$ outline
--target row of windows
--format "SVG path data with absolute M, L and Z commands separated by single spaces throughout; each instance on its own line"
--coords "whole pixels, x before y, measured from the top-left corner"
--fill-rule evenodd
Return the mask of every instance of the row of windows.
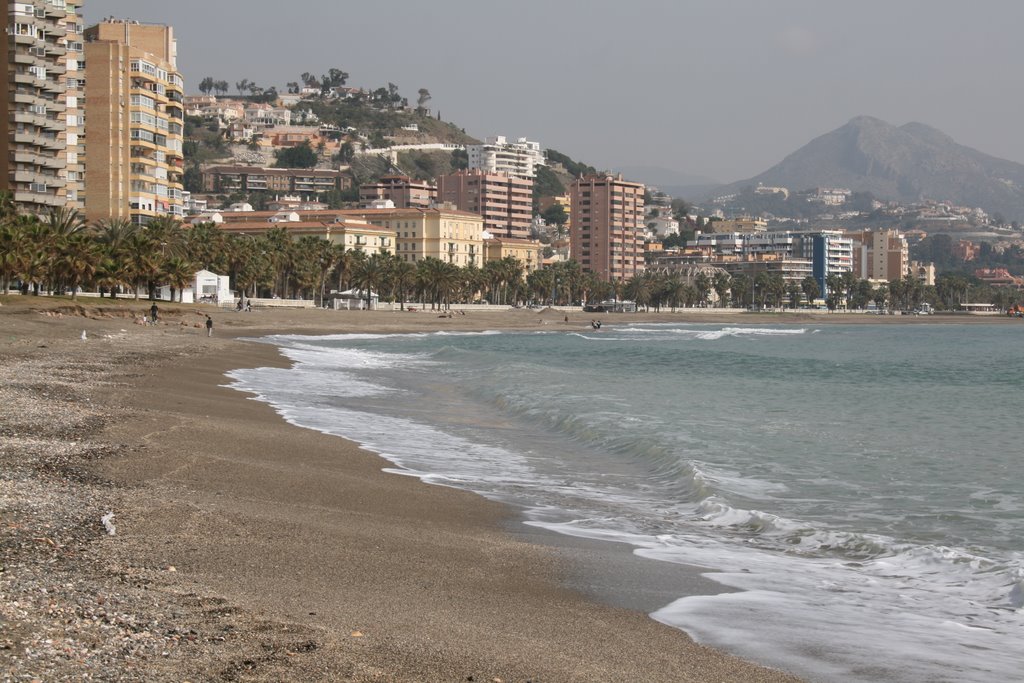
M 168 72 L 145 60 L 132 60 L 130 64 L 131 71 L 145 74 L 156 77 L 158 79 L 164 81 L 168 81 Z

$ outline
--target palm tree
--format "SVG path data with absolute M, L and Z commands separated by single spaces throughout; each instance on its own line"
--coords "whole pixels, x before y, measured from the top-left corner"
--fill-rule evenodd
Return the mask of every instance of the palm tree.
M 23 282 L 23 291 L 30 287 L 33 295 L 38 296 L 41 288 L 41 284 L 47 277 L 50 271 L 51 255 L 47 250 L 31 243 L 22 254 L 17 264 L 18 269 L 15 275 Z
M 511 288 L 517 292 L 521 291 L 520 285 L 523 281 L 525 270 L 524 264 L 519 260 L 511 256 L 506 256 L 499 261 L 502 280 L 505 290 L 505 302 L 508 303 L 508 289 Z M 519 299 L 518 294 L 514 294 L 512 303 L 518 303 Z
M 552 291 L 554 280 L 554 271 L 551 267 L 530 272 L 527 278 L 527 288 L 530 298 L 534 301 L 545 301 Z
M 727 305 L 727 298 L 731 285 L 732 278 L 727 272 L 719 270 L 715 274 L 713 280 L 713 287 L 718 299 L 718 304 L 721 308 Z
M 371 308 L 372 297 L 375 292 L 379 292 L 387 270 L 386 255 L 375 253 L 361 262 L 354 271 L 352 278 L 353 284 L 365 292 L 367 310 Z
M 81 233 L 77 233 L 63 239 L 61 252 L 55 265 L 56 272 L 65 278 L 65 282 L 72 292 L 72 300 L 76 300 L 79 286 L 84 282 L 89 281 L 95 274 L 103 259 L 103 252 L 101 247 L 91 236 Z
M 0 293 L 6 294 L 10 284 L 16 275 L 29 245 L 27 235 L 22 225 L 7 219 L 0 219 L 0 271 Z
M 730 289 L 734 304 L 740 307 L 746 307 L 748 298 L 752 304 L 753 288 L 750 278 L 746 275 L 741 273 L 733 276 Z
M 684 300 L 686 295 L 686 284 L 677 274 L 673 274 L 665 279 L 662 288 L 662 295 L 669 304 L 673 313 Z
M 403 312 L 405 310 L 404 306 L 408 289 L 415 283 L 416 273 L 416 267 L 411 263 L 395 257 L 391 263 L 390 274 L 395 293 L 400 302 L 400 307 Z
M 103 254 L 94 276 L 94 280 L 97 287 L 108 289 L 112 299 L 116 299 L 117 288 L 131 286 L 132 278 L 124 260 L 112 258 L 109 254 Z
M 801 282 L 801 289 L 806 299 L 809 304 L 820 297 L 820 287 L 817 280 L 812 276 L 806 276 Z
M 139 291 L 144 284 L 154 282 L 159 273 L 161 265 L 161 258 L 157 247 L 145 232 L 140 231 L 133 234 L 125 243 L 124 256 L 124 264 L 128 278 L 134 290 L 134 299 L 138 301 Z
M 192 280 L 196 272 L 194 265 L 185 258 L 178 256 L 172 256 L 164 261 L 161 272 L 161 279 L 167 283 L 171 289 L 171 300 L 174 300 L 174 292 L 177 291 L 179 303 L 183 298 L 183 290 Z
M 52 235 L 59 237 L 64 237 L 88 230 L 89 226 L 83 215 L 76 210 L 66 207 L 52 208 L 47 215 L 43 222 L 49 229 Z
M 697 292 L 701 304 L 706 305 L 708 301 L 708 297 L 713 285 L 712 279 L 707 272 L 700 271 L 694 279 L 693 284 Z
M 482 268 L 482 276 L 484 281 L 488 286 L 488 294 L 487 298 L 490 304 L 503 304 L 500 297 L 501 289 L 501 285 L 504 275 L 502 271 L 501 264 L 497 261 L 487 261 Z
M 633 276 L 626 283 L 624 289 L 624 293 L 626 297 L 635 301 L 638 307 L 641 306 L 647 307 L 650 302 L 652 294 L 649 281 L 642 272 Z
M 771 273 L 767 279 L 767 292 L 771 299 L 773 306 L 781 306 L 783 298 L 787 290 L 785 281 L 781 273 Z

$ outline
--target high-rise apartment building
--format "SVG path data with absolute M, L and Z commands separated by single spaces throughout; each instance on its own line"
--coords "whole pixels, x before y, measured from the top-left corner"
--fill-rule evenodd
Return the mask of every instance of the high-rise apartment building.
M 536 166 L 545 164 L 545 159 L 539 143 L 520 138 L 513 142 L 508 142 L 504 136 L 493 136 L 485 139 L 484 144 L 466 145 L 469 169 L 476 169 L 489 173 L 501 173 L 520 178 L 534 178 L 536 174 Z
M 621 174 L 615 175 L 590 175 L 576 180 L 570 189 L 572 224 L 571 232 L 571 256 L 580 263 L 584 270 L 597 273 L 602 279 L 610 281 L 625 281 L 643 270 L 644 258 L 643 238 L 644 224 L 644 184 L 624 181 Z
M 85 187 L 85 210 L 88 219 L 128 218 L 134 223 L 145 224 L 160 215 L 184 216 L 182 185 L 183 165 L 183 81 L 176 67 L 176 43 L 171 27 L 118 20 L 108 20 L 85 30 L 86 81 L 85 92 L 87 125 Z
M 829 292 L 828 281 L 829 276 L 853 271 L 853 240 L 844 236 L 841 231 L 825 230 L 820 232 L 803 236 L 801 243 L 805 255 L 811 255 L 813 262 L 813 277 L 817 281 L 822 297 L 827 297 Z
M 494 237 L 528 239 L 532 220 L 532 204 L 533 180 L 500 173 L 486 173 L 480 170 L 463 170 L 437 177 L 437 201 L 454 205 L 457 209 L 481 215 L 484 220 L 484 229 Z
M 863 231 L 847 234 L 854 242 L 853 260 L 854 258 L 853 271 L 860 279 L 890 281 L 906 277 L 909 271 L 909 248 L 906 238 L 895 228 L 885 230 Z
M 20 2 L 7 2 L 6 49 L 1 51 L 4 68 L 0 98 L 0 121 L 4 131 L 0 139 L 0 190 L 9 191 L 20 210 L 40 214 L 57 207 L 79 208 L 81 173 L 79 139 L 82 122 L 80 113 L 82 41 L 78 13 L 81 3 L 77 0 L 24 0 Z

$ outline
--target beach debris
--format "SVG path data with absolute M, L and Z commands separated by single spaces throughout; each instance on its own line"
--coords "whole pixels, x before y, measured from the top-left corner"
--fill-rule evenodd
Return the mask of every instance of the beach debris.
M 363 633 L 357 630 L 351 632 L 351 637 L 358 638 L 363 637 Z
M 113 536 L 116 534 L 116 528 L 112 521 L 114 514 L 112 511 L 108 511 L 106 514 L 101 517 L 101 522 L 106 530 L 108 535 Z
M 87 340 L 87 334 L 86 330 L 82 330 L 81 335 L 81 340 Z

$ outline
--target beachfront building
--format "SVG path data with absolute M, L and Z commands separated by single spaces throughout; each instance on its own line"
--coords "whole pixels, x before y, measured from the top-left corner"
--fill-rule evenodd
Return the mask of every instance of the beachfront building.
M 397 209 L 418 208 L 428 208 L 437 200 L 437 187 L 426 181 L 419 181 L 403 175 L 389 175 L 381 177 L 376 183 L 369 183 L 361 185 L 359 189 L 359 198 L 360 206 L 367 208 L 388 201 L 392 202 L 392 207 Z
M 504 136 L 492 136 L 485 139 L 482 144 L 465 145 L 468 158 L 468 168 L 482 171 L 489 174 L 502 173 L 513 177 L 533 179 L 536 175 L 536 166 L 547 164 L 539 143 L 529 141 L 523 137 L 510 143 Z
M 439 202 L 450 203 L 460 210 L 478 214 L 483 218 L 484 229 L 493 236 L 520 239 L 528 239 L 532 221 L 532 206 L 533 180 L 509 175 L 504 173 L 488 173 L 475 168 L 437 177 L 437 197 Z
M 85 30 L 86 81 L 85 86 L 85 111 L 88 122 L 85 163 L 85 213 L 89 220 L 128 218 L 134 223 L 145 224 L 160 216 L 183 216 L 182 182 L 183 166 L 183 80 L 176 67 L 177 49 L 173 29 L 169 26 L 110 19 Z
M 3 93 L 0 97 L 0 124 L 4 129 L 0 139 L 0 190 L 10 192 L 18 210 L 41 215 L 58 207 L 81 208 L 82 161 L 81 156 L 82 106 L 82 40 L 78 0 L 23 0 L 6 3 L 8 20 L 4 48 L 0 57 L 3 61 Z
M 499 261 L 505 258 L 512 258 L 521 263 L 524 269 L 524 277 L 543 266 L 543 245 L 538 241 L 512 238 L 496 237 L 490 236 L 485 233 L 484 240 L 484 263 L 491 261 Z
M 395 235 L 395 255 L 407 262 L 416 263 L 426 258 L 433 258 L 462 267 L 472 264 L 480 268 L 483 262 L 483 219 L 477 214 L 461 211 L 449 206 L 443 205 L 437 208 L 423 209 L 375 209 L 347 210 L 339 213 L 348 217 L 357 218 L 393 231 Z
M 822 298 L 826 298 L 829 291 L 826 280 L 832 275 L 853 272 L 853 241 L 849 238 L 843 236 L 842 232 L 831 230 L 802 236 L 801 244 L 802 248 L 802 254 L 805 258 L 810 254 L 813 264 L 813 277 L 818 283 Z
M 575 180 L 570 192 L 573 223 L 570 235 L 572 257 L 579 262 L 584 270 L 593 272 L 606 281 L 626 281 L 644 269 L 643 233 L 644 229 L 644 185 L 624 180 L 621 174 L 616 176 L 605 174 L 588 176 Z
M 725 233 L 717 232 L 696 234 L 689 246 L 719 257 L 774 254 L 784 257 L 792 257 L 799 243 L 800 237 L 790 232 L 763 232 L 751 233 L 731 232 Z
M 342 217 L 335 212 L 318 212 L 321 217 L 303 216 L 296 212 L 281 212 L 268 219 L 260 215 L 254 218 L 251 211 L 247 220 L 223 220 L 224 214 L 217 214 L 222 218 L 218 226 L 225 234 L 257 237 L 275 229 L 282 229 L 294 242 L 306 236 L 323 239 L 333 244 L 342 246 L 349 250 L 362 252 L 368 256 L 381 253 L 394 253 L 395 243 L 395 231 L 355 218 Z
M 870 230 L 845 233 L 853 242 L 853 271 L 859 279 L 887 282 L 905 277 L 909 274 L 909 247 L 906 239 L 896 228 L 886 230 Z

